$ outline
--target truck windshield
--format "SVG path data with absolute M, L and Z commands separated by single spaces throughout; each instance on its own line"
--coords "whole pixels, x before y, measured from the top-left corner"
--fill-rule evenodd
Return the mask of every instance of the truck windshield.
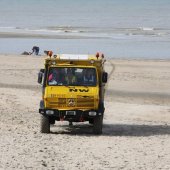
M 96 86 L 97 81 L 96 70 L 95 68 L 85 68 L 67 67 L 53 67 L 49 68 L 47 80 L 47 84 L 53 86 L 63 86 L 61 85 L 70 86 Z

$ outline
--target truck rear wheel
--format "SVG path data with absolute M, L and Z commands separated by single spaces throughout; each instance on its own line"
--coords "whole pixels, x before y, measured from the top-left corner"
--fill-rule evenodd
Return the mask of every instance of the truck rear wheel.
M 50 133 L 50 121 L 48 116 L 41 115 L 41 130 L 40 128 L 41 133 Z
M 102 134 L 103 120 L 103 116 L 98 116 L 94 118 L 93 130 L 94 134 Z

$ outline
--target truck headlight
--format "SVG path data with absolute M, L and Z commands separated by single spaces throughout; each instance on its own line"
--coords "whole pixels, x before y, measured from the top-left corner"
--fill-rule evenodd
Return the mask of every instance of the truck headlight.
M 46 114 L 49 115 L 53 115 L 54 113 L 54 111 L 52 110 L 46 110 Z
M 90 111 L 89 114 L 89 116 L 96 116 L 97 113 L 94 111 Z

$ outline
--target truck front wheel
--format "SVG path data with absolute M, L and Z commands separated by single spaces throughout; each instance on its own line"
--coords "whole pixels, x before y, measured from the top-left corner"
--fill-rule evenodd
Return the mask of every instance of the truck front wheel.
M 98 116 L 94 118 L 93 129 L 94 134 L 102 134 L 103 120 L 103 116 Z
M 40 128 L 41 133 L 50 133 L 50 123 L 49 116 L 47 116 L 41 115 L 41 130 Z

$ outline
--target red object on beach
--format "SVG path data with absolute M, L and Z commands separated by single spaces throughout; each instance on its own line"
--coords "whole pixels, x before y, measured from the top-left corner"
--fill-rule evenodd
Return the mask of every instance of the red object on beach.
M 53 54 L 53 52 L 52 51 L 48 51 L 48 56 L 50 56 L 50 58 Z
M 97 60 L 99 57 L 99 52 L 97 52 L 96 54 Z

